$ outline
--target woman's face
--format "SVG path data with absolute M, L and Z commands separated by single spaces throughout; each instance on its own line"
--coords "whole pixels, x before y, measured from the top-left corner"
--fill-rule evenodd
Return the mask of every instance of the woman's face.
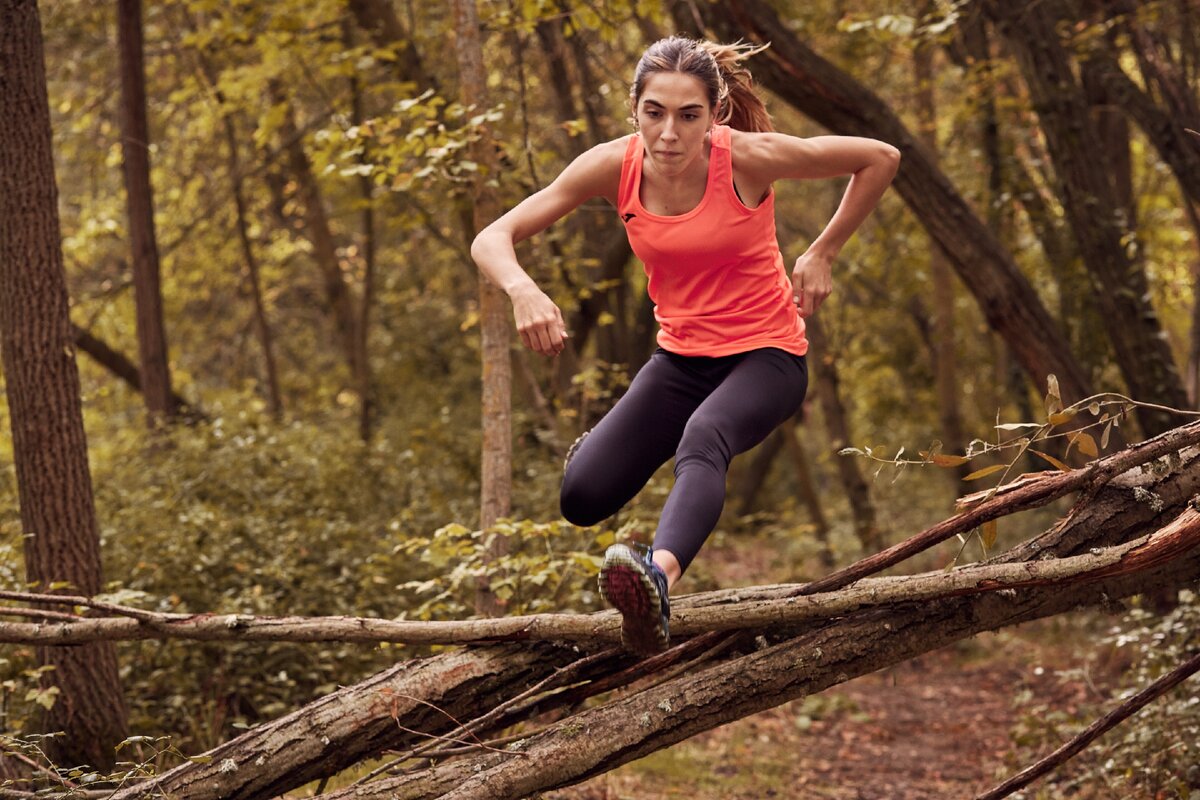
M 643 91 L 636 110 L 636 116 L 646 152 L 658 171 L 664 175 L 675 176 L 682 174 L 703 155 L 705 137 L 713 123 L 713 114 L 704 85 L 698 78 L 682 72 L 654 72 L 645 81 Z

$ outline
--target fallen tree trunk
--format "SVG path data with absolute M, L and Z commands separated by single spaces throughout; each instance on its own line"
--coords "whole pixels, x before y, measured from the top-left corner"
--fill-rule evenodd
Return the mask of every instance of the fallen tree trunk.
M 1195 511 L 1186 504 L 1200 489 L 1200 450 L 1189 448 L 1123 473 L 1100 487 L 1084 487 L 1086 498 L 1046 533 L 976 569 L 1020 563 L 1014 573 L 1042 577 L 1056 566 L 1046 558 L 1093 556 L 1091 548 L 1124 544 L 1159 530 L 1153 537 L 1103 554 L 1132 569 L 1131 553 L 1164 552 L 1169 541 L 1187 552 L 1153 567 L 1072 586 L 1008 585 L 1003 590 L 861 610 L 847 609 L 847 617 L 754 623 L 749 631 L 704 634 L 653 660 L 641 663 L 612 649 L 588 658 L 589 648 L 528 644 L 455 651 L 404 664 L 258 728 L 211 751 L 209 764 L 186 764 L 116 796 L 123 798 L 164 794 L 192 798 L 268 798 L 390 749 L 403 751 L 435 736 L 459 735 L 453 719 L 477 721 L 470 734 L 481 738 L 541 712 L 574 708 L 583 698 L 646 678 L 660 683 L 559 721 L 547 731 L 511 748 L 526 757 L 488 751 L 411 775 L 365 783 L 336 796 L 514 798 L 579 781 L 713 727 L 929 651 L 972 634 L 1136 593 L 1147 586 L 1174 586 L 1200 575 Z M 682 597 L 677 604 L 676 630 L 705 610 L 745 610 L 748 599 L 814 601 L 817 597 L 794 597 L 795 587 L 757 587 Z M 531 688 L 571 665 L 587 662 L 537 696 L 526 697 Z M 1164 436 L 1187 437 L 1200 423 Z M 1162 449 L 1162 437 L 1142 447 Z M 880 579 L 902 587 L 904 578 Z M 482 714 L 500 706 L 504 714 Z M 752 630 L 760 624 L 770 636 Z
M 947 600 L 898 613 L 870 612 L 740 657 L 693 675 L 686 675 L 568 718 L 533 738 L 514 746 L 514 753 L 488 753 L 399 778 L 359 786 L 350 791 L 321 795 L 325 798 L 393 798 L 397 800 L 508 800 L 577 783 L 727 722 L 814 693 L 981 632 L 1068 611 L 1083 605 L 1107 603 L 1154 586 L 1191 580 L 1200 575 L 1200 556 L 1195 551 L 1187 558 L 1152 572 L 1117 578 L 1069 591 L 1040 587 L 1005 596 L 993 594 Z
M 272 722 L 264 724 L 206 753 L 204 763 L 185 763 L 153 779 L 112 793 L 111 800 L 147 797 L 228 798 L 272 798 L 309 781 L 333 774 L 390 749 L 406 749 L 432 735 L 455 727 L 454 719 L 468 718 L 496 704 L 496 698 L 515 695 L 582 658 L 582 654 L 570 647 L 524 645 L 455 651 L 401 663 L 355 685 L 338 690 Z M 611 661 L 617 665 L 630 659 L 614 650 Z M 611 671 L 614 665 L 600 660 L 595 668 Z
M 1111 513 L 1129 516 L 1140 490 L 1153 512 L 1150 490 L 1141 485 L 1167 467 L 1153 463 L 1167 456 L 1182 464 L 1181 450 L 1200 443 L 1200 423 L 1192 423 L 1068 472 L 1044 473 L 994 490 L 964 511 L 896 545 L 822 579 L 805 584 L 755 587 L 674 598 L 676 613 L 672 628 L 678 636 L 827 618 L 874 606 L 1051 581 L 1069 583 L 1111 575 L 1091 572 L 1120 561 L 1128 569 L 1144 569 L 1155 564 L 1124 560 L 1132 545 L 1105 553 L 1060 552 L 1057 557 L 1076 556 L 1078 560 L 1022 567 L 1011 563 L 1031 560 L 1047 551 L 1047 540 L 1037 539 L 986 565 L 929 575 L 869 581 L 859 579 L 888 567 L 953 536 L 967 534 L 982 523 L 1045 504 L 1076 490 L 1084 495 L 1068 519 L 1080 513 L 1109 515 L 1093 528 L 1152 529 L 1166 522 L 1143 513 L 1123 523 L 1113 523 Z M 160 613 L 69 596 L 0 591 L 0 599 L 85 607 L 125 618 L 84 617 L 54 612 L 0 607 L 0 615 L 44 616 L 50 623 L 0 623 L 0 643 L 68 645 L 97 641 L 177 638 L 209 641 L 386 642 L 410 644 L 484 644 L 511 641 L 552 641 L 581 644 L 611 644 L 620 640 L 616 612 L 581 615 L 541 615 L 444 622 L 416 622 L 347 617 L 320 618 Z M 1097 492 L 1121 473 L 1109 502 L 1094 502 Z M 1136 557 L 1153 558 L 1171 544 L 1158 539 Z M 1169 505 L 1177 509 L 1187 499 L 1175 493 Z M 832 591 L 860 580 L 849 592 Z M 1101 544 L 1089 537 L 1088 549 Z M 1108 547 L 1124 539 L 1105 540 Z

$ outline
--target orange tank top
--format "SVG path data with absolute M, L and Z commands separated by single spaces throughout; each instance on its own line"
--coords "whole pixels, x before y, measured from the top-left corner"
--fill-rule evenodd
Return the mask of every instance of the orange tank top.
M 618 212 L 624 222 L 633 252 L 642 260 L 648 279 L 648 290 L 660 328 L 657 340 L 662 348 L 681 355 L 722 356 L 771 346 L 796 355 L 804 355 L 808 348 L 804 323 L 792 301 L 792 290 L 777 241 L 773 189 L 758 207 L 750 210 L 738 197 L 734 189 L 729 127 L 720 125 L 713 127 L 705 196 L 695 208 L 678 216 L 661 216 L 649 212 L 642 206 L 639 194 L 643 165 L 643 143 L 639 134 L 632 135 L 623 160 L 618 197 Z

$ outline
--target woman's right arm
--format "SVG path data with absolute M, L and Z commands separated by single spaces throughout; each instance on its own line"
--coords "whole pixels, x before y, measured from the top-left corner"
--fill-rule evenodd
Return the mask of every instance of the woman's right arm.
M 552 357 L 562 351 L 567 334 L 561 311 L 545 293 L 541 291 L 517 261 L 514 245 L 542 231 L 587 200 L 596 197 L 604 197 L 616 206 L 616 193 L 625 146 L 625 139 L 619 139 L 596 146 L 573 160 L 550 185 L 530 196 L 480 232 L 472 243 L 471 254 L 478 267 L 489 280 L 509 296 L 513 304 L 515 321 L 523 344 L 538 353 Z

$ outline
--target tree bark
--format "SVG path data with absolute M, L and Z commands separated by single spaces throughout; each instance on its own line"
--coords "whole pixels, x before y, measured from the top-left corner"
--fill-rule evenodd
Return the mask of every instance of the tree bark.
M 173 419 L 177 412 L 171 391 L 167 341 L 164 328 L 159 259 L 153 215 L 153 197 L 150 179 L 149 146 L 143 54 L 142 0 L 118 0 L 118 34 L 120 55 L 122 152 L 134 280 L 142 392 L 150 422 Z
M 1106 37 L 1096 37 L 1083 55 L 1085 62 L 1092 66 L 1116 101 L 1141 129 L 1162 160 L 1171 169 L 1184 193 L 1192 203 L 1200 204 L 1200 150 L 1189 138 L 1186 129 L 1200 129 L 1200 109 L 1194 86 L 1190 85 L 1186 71 L 1173 60 L 1170 47 L 1156 47 L 1153 39 L 1137 20 L 1137 4 L 1124 0 L 1087 0 L 1085 7 L 1098 12 L 1107 19 L 1115 19 L 1118 27 L 1128 33 L 1128 43 L 1137 59 L 1145 88 L 1140 87 L 1121 66 L 1121 51 Z
M 276 797 L 308 782 L 337 772 L 388 750 L 404 750 L 452 727 L 449 717 L 464 719 L 496 704 L 496 698 L 516 694 L 581 657 L 569 648 L 518 646 L 454 651 L 423 659 L 404 662 L 355 685 L 334 692 L 282 718 L 260 726 L 208 752 L 208 763 L 185 763 L 150 780 L 115 792 L 110 799 L 185 797 L 189 800 L 231 800 Z
M 511 512 L 512 459 L 511 393 L 512 371 L 510 352 L 512 340 L 510 307 L 506 295 L 479 273 L 483 373 L 481 485 L 481 527 L 486 529 Z M 475 0 L 454 0 L 456 43 L 463 103 L 469 108 L 481 109 L 490 107 L 482 63 L 483 55 Z M 478 139 L 472 145 L 472 159 L 481 166 L 475 182 L 472 228 L 466 232 L 468 241 L 499 216 L 499 201 L 489 184 L 499 173 L 496 151 L 489 129 L 482 128 Z M 486 575 L 481 582 L 476 602 L 479 612 L 494 616 L 502 611 L 502 605 L 486 585 Z M 500 558 L 507 550 L 506 538 L 493 532 L 488 546 L 490 559 Z
M 8 403 L 28 582 L 44 588 L 65 580 L 78 591 L 92 594 L 101 590 L 101 560 L 62 254 L 42 40 L 37 6 L 33 0 L 0 1 L 0 130 L 0 228 L 0 346 Z M 65 731 L 65 737 L 43 742 L 49 753 L 60 765 L 88 764 L 106 770 L 115 764 L 114 746 L 126 736 L 126 712 L 112 643 L 99 643 L 76 648 L 37 648 L 38 663 L 54 667 L 44 678 L 44 685 L 56 687 L 60 694 L 40 723 L 42 731 Z
M 933 165 L 927 151 L 881 98 L 808 48 L 762 0 L 745 0 L 737 4 L 702 2 L 674 5 L 677 24 L 690 31 L 696 27 L 691 14 L 693 7 L 719 40 L 747 39 L 753 42 L 772 42 L 772 47 L 754 58 L 755 77 L 785 101 L 834 133 L 879 138 L 899 148 L 904 156 L 893 185 L 949 259 L 963 283 L 974 296 L 990 326 L 1003 336 L 1036 386 L 1045 386 L 1048 374 L 1056 374 L 1067 404 L 1092 394 L 1088 378 L 1071 353 L 1066 340 L 1027 280 L 1022 276 L 1013 259 L 966 203 L 944 174 Z

